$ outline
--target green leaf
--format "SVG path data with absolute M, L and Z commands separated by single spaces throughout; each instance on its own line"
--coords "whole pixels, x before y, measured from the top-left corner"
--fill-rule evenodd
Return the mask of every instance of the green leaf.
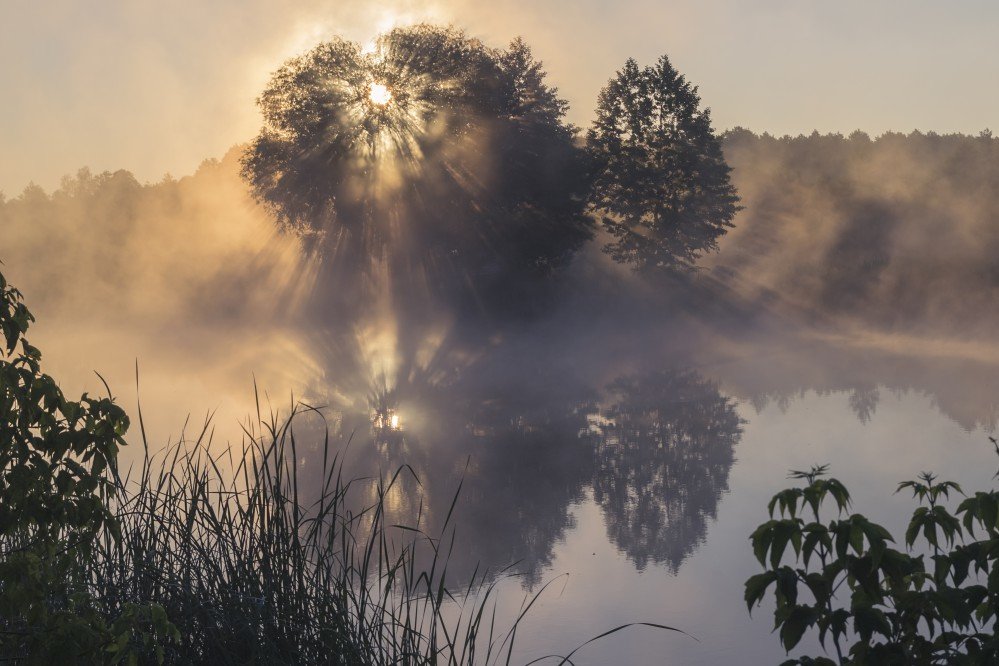
M 928 507 L 919 507 L 914 512 L 911 520 L 905 534 L 905 541 L 906 545 L 911 547 L 923 526 L 929 511 Z
M 780 641 L 785 650 L 790 651 L 799 643 L 805 631 L 815 624 L 818 614 L 812 607 L 805 605 L 793 607 L 787 619 L 783 623 L 780 630 Z
M 770 571 L 755 575 L 748 579 L 745 584 L 745 588 L 744 599 L 747 604 L 747 609 L 751 612 L 753 607 L 761 603 L 769 586 L 775 582 L 776 578 L 776 573 Z
M 759 526 L 750 537 L 754 553 L 761 566 L 766 566 L 766 554 L 769 548 L 773 538 L 773 527 L 776 521 L 771 520 Z

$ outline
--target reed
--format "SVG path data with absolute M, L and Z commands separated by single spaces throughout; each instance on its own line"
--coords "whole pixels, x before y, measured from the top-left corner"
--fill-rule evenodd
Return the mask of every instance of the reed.
M 455 542 L 449 514 L 442 534 L 428 536 L 418 525 L 393 527 L 385 523 L 384 499 L 403 474 L 414 473 L 404 466 L 385 479 L 345 480 L 341 455 L 330 451 L 328 430 L 322 445 L 322 487 L 316 498 L 304 504 L 299 486 L 295 422 L 313 408 L 297 404 L 287 416 L 260 413 L 259 402 L 255 421 L 246 425 L 240 446 L 213 447 L 209 418 L 193 439 L 184 438 L 151 457 L 139 409 L 140 434 L 146 451 L 141 465 L 119 479 L 114 508 L 121 530 L 120 538 L 102 532 L 88 573 L 97 603 L 111 615 L 128 604 L 159 604 L 182 637 L 165 648 L 167 663 L 251 664 L 437 664 L 510 663 L 518 621 L 501 632 L 496 629 L 495 589 L 505 576 L 476 571 L 460 593 L 446 587 L 448 557 Z M 352 484 L 375 483 L 375 502 L 356 508 L 347 500 Z M 392 538 L 400 527 L 406 538 Z

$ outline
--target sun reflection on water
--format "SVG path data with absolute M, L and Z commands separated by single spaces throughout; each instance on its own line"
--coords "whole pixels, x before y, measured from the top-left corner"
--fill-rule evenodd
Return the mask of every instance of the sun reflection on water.
M 402 426 L 400 416 L 394 409 L 388 408 L 376 409 L 372 417 L 372 424 L 375 429 L 381 431 L 387 430 L 396 431 L 402 430 Z

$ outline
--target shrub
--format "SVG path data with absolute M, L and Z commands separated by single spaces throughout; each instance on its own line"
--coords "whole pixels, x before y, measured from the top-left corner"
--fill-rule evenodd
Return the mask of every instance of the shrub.
M 999 603 L 999 490 L 982 491 L 966 497 L 952 514 L 943 503 L 952 493 L 964 495 L 959 485 L 923 472 L 917 480 L 900 483 L 897 491 L 911 491 L 919 501 L 905 534 L 905 551 L 894 548 L 892 535 L 883 527 L 856 513 L 847 515 L 851 497 L 842 483 L 826 476 L 826 466 L 790 473 L 804 484 L 779 492 L 768 505 L 771 519 L 757 528 L 750 537 L 754 552 L 765 571 L 747 580 L 744 595 L 750 611 L 763 600 L 771 586 L 776 604 L 774 616 L 781 644 L 790 653 L 806 632 L 817 629 L 821 645 L 826 648 L 830 639 L 835 656 L 800 656 L 784 664 L 999 664 L 999 644 L 993 634 Z M 829 498 L 835 505 L 835 519 L 825 520 L 820 510 Z
M 162 642 L 177 634 L 158 605 L 125 602 L 107 609 L 93 596 L 88 574 L 99 535 L 120 539 L 120 525 L 110 503 L 119 489 L 116 469 L 117 453 L 129 424 L 127 414 L 109 398 L 95 398 L 85 394 L 77 401 L 68 400 L 53 378 L 41 372 L 41 353 L 23 337 L 33 319 L 20 294 L 0 275 L 0 468 L 0 657 L 39 663 L 90 661 L 135 661 L 142 655 L 163 660 Z

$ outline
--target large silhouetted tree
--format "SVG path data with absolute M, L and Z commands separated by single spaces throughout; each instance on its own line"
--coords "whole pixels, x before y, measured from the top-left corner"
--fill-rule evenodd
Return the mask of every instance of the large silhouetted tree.
M 282 224 L 311 239 L 330 261 L 357 268 L 374 259 L 386 258 L 397 279 L 426 284 L 469 284 L 516 274 L 547 273 L 563 263 L 591 234 L 592 223 L 585 213 L 583 163 L 574 128 L 563 121 L 567 105 L 544 81 L 544 72 L 524 42 L 517 40 L 506 50 L 492 49 L 454 29 L 423 25 L 391 31 L 381 37 L 372 53 L 342 39 L 323 44 L 278 69 L 259 100 L 265 125 L 244 159 L 244 173 L 258 197 L 272 207 Z M 374 85 L 391 96 L 386 100 L 373 95 Z
M 619 262 L 629 263 L 641 270 L 688 271 L 703 253 L 717 249 L 717 239 L 727 231 L 738 208 L 736 190 L 729 182 L 729 170 L 711 126 L 709 109 L 701 110 L 697 90 L 663 56 L 655 65 L 641 69 L 631 58 L 600 93 L 596 121 L 587 136 L 595 171 L 590 203 L 614 238 L 605 248 Z

